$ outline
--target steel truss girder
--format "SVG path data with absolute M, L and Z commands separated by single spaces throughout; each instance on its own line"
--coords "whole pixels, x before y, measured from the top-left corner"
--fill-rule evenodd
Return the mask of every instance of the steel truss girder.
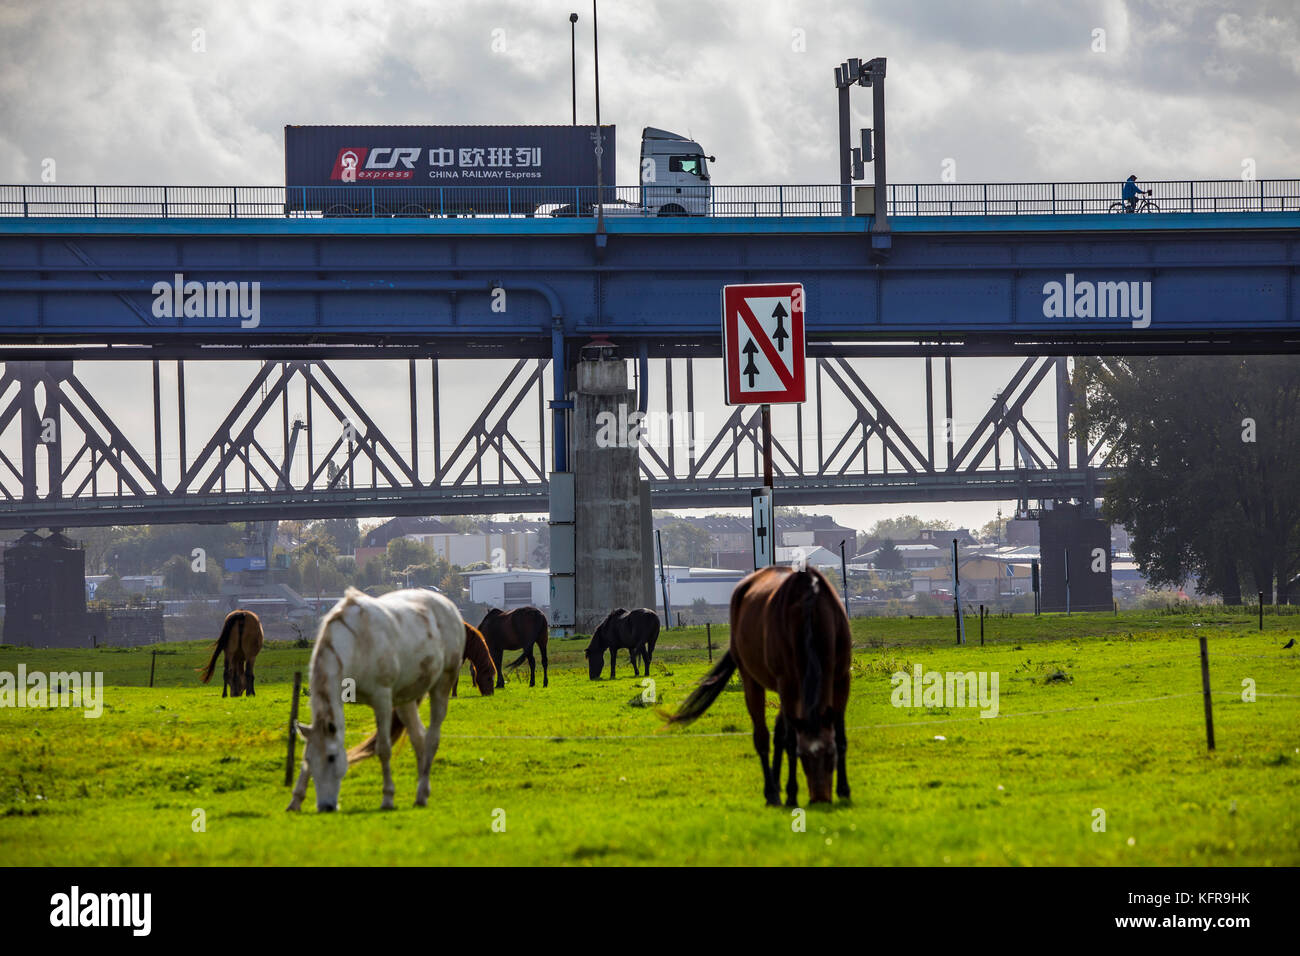
M 515 496 L 511 483 L 534 495 L 545 492 L 545 435 L 538 454 L 532 454 L 510 431 L 527 397 L 535 392 L 539 430 L 545 426 L 544 361 L 518 361 L 478 416 L 457 436 L 451 456 L 442 456 L 442 396 L 438 389 L 438 361 L 431 363 L 433 460 L 420 467 L 415 360 L 408 362 L 411 449 L 401 451 L 358 396 L 325 361 L 263 362 L 195 455 L 189 457 L 184 362 L 176 362 L 177 394 L 174 404 L 163 401 L 158 360 L 152 362 L 151 447 L 138 447 L 115 423 L 109 396 L 102 403 L 66 362 L 7 362 L 0 373 L 0 438 L 22 449 L 17 462 L 0 448 L 0 525 L 6 527 L 214 520 L 218 510 L 228 520 L 269 520 L 286 516 L 284 509 L 332 511 L 352 500 L 401 501 L 462 498 L 492 486 L 497 501 Z M 294 480 L 279 456 L 290 444 L 290 393 L 306 407 L 306 474 Z M 169 480 L 163 474 L 164 451 L 178 458 L 177 476 Z M 484 468 L 496 470 L 496 481 L 484 480 Z M 45 467 L 38 466 L 38 449 L 44 449 Z M 176 423 L 164 436 L 164 420 Z
M 532 512 L 546 511 L 549 433 L 545 359 L 514 361 L 478 414 L 458 434 L 446 435 L 438 359 L 429 359 L 432 420 L 417 415 L 417 360 L 407 361 L 410 443 L 407 451 L 330 364 L 314 358 L 263 362 L 194 455 L 189 457 L 183 360 L 176 363 L 177 401 L 164 410 L 159 361 L 152 361 L 152 446 L 137 447 L 115 424 L 111 399 L 94 395 L 69 362 L 7 362 L 0 375 L 0 527 L 21 527 L 417 514 Z M 937 404 L 930 359 L 926 358 L 926 439 L 911 435 L 848 358 L 814 357 L 815 399 L 795 410 L 795 440 L 772 442 L 782 501 L 793 504 L 1090 497 L 1105 477 L 1107 446 L 1101 441 L 1071 463 L 1067 446 L 1052 447 L 1025 414 L 1026 403 L 1057 368 L 1059 400 L 1063 366 L 1049 358 L 1027 358 L 1005 384 L 977 426 L 960 444 L 936 443 L 934 410 Z M 696 442 L 695 360 L 686 358 L 686 436 L 677 433 L 672 359 L 646 364 L 661 376 L 668 429 L 660 444 L 643 437 L 641 467 L 659 507 L 738 507 L 761 474 L 759 412 L 754 406 L 731 409 L 717 429 Z M 290 444 L 290 404 L 296 395 L 306 404 L 306 473 L 286 470 L 280 456 Z M 516 435 L 522 416 L 536 413 L 540 442 L 535 454 Z M 52 418 L 57 426 L 43 473 L 36 468 L 41 424 Z M 17 426 L 22 453 L 15 459 L 4 453 L 4 438 Z M 848 405 L 848 416 L 823 411 L 829 395 Z M 180 461 L 174 478 L 163 473 L 164 450 Z M 431 431 L 433 459 L 420 460 L 420 448 Z M 1002 445 L 1011 441 L 1011 463 L 1003 462 Z M 947 402 L 951 406 L 951 373 L 946 362 Z M 164 435 L 164 419 L 176 425 Z

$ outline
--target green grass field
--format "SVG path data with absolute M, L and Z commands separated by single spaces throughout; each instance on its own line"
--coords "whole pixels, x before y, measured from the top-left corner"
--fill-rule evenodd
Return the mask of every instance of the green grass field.
M 465 674 L 446 721 L 428 809 L 414 809 L 415 759 L 406 741 L 393 754 L 398 810 L 380 813 L 380 767 L 374 759 L 353 768 L 342 785 L 342 813 L 317 815 L 311 790 L 302 814 L 286 814 L 285 737 L 292 673 L 305 667 L 309 651 L 273 643 L 258 657 L 258 697 L 222 700 L 219 686 L 198 686 L 192 670 L 206 657 L 200 644 L 162 646 L 153 689 L 148 687 L 150 650 L 48 651 L 0 647 L 0 671 L 102 670 L 105 684 L 103 717 L 88 720 L 74 709 L 0 708 L 0 862 L 7 865 L 372 864 L 1157 865 L 1295 865 L 1300 863 L 1300 650 L 1280 647 L 1300 631 L 1300 616 L 1269 618 L 1262 634 L 1246 615 L 1133 613 L 989 619 L 983 648 L 975 620 L 967 622 L 972 644 L 955 648 L 951 619 L 855 619 L 854 686 L 848 715 L 850 803 L 809 809 L 801 833 L 790 810 L 765 807 L 742 696 L 735 683 L 697 724 L 663 732 L 623 656 L 616 680 L 588 681 L 578 640 L 552 643 L 550 688 L 528 688 L 526 669 L 492 698 L 478 697 Z M 1000 676 L 1000 717 L 982 720 L 975 709 L 902 709 L 892 706 L 890 673 L 916 665 L 939 671 L 996 671 Z M 652 673 L 661 703 L 673 708 L 707 669 L 703 628 L 663 632 Z M 1209 637 L 1217 751 L 1206 754 L 1197 636 Z M 374 729 L 368 708 L 349 707 L 349 745 Z M 1245 679 L 1254 680 L 1256 700 L 1241 699 Z M 1105 811 L 1105 832 L 1094 831 L 1097 809 Z

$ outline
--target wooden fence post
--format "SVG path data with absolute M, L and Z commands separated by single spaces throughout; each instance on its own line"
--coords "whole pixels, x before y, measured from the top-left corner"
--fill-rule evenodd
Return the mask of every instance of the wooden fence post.
M 293 781 L 293 774 L 295 758 L 296 730 L 301 683 L 301 672 L 295 672 L 294 675 L 289 724 L 288 728 L 287 757 L 285 773 L 285 786 L 290 786 Z
M 156 658 L 156 649 L 154 649 L 151 654 L 151 665 L 149 681 L 149 686 L 151 689 L 154 685 Z
M 713 660 L 713 657 L 711 639 L 711 626 L 709 622 L 706 622 L 706 639 L 708 647 L 708 658 L 711 664 Z
M 1209 672 L 1207 645 L 1206 638 L 1202 636 L 1199 640 L 1201 669 L 1206 727 L 1207 749 L 1212 752 L 1215 748 L 1212 713 L 1212 707 Z

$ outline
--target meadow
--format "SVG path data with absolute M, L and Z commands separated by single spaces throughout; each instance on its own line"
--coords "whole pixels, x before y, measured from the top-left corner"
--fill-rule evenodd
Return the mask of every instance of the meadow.
M 353 767 L 343 782 L 341 813 L 316 814 L 311 789 L 301 814 L 284 813 L 286 729 L 293 671 L 306 671 L 309 649 L 271 642 L 257 660 L 258 696 L 223 700 L 219 684 L 199 685 L 193 671 L 207 656 L 201 643 L 158 645 L 154 688 L 147 687 L 152 648 L 77 651 L 0 647 L 0 671 L 101 671 L 105 681 L 103 715 L 91 720 L 72 708 L 0 708 L 0 863 L 7 865 L 530 865 L 1300 865 L 1300 649 L 1281 646 L 1300 633 L 1300 616 L 1268 617 L 1261 633 L 1252 617 L 1209 611 L 1190 614 L 1137 612 L 990 618 L 981 647 L 977 620 L 968 620 L 968 645 L 955 647 L 951 618 L 855 619 L 854 686 L 848 715 L 850 802 L 808 808 L 805 816 L 764 805 L 747 714 L 736 682 L 696 725 L 665 731 L 623 655 L 616 679 L 588 680 L 580 640 L 551 642 L 550 687 L 528 687 L 526 666 L 492 697 L 480 697 L 465 672 L 446 721 L 428 809 L 415 809 L 415 758 L 404 740 L 393 754 L 398 810 L 380 812 L 380 767 L 374 759 Z M 999 716 L 981 719 L 976 708 L 894 707 L 890 674 L 919 665 L 926 670 L 999 673 Z M 651 675 L 659 704 L 673 709 L 709 667 L 703 627 L 661 632 Z M 1207 753 L 1197 639 L 1208 637 L 1217 750 Z M 348 707 L 349 745 L 373 731 L 369 708 Z M 726 628 L 713 627 L 712 641 L 725 648 Z M 1253 682 L 1254 700 L 1243 699 L 1243 682 Z

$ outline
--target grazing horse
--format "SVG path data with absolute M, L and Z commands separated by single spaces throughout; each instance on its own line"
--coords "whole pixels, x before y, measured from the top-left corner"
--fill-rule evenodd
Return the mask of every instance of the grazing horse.
M 597 627 L 585 652 L 589 668 L 589 676 L 593 681 L 600 678 L 604 664 L 604 653 L 608 649 L 610 653 L 611 680 L 615 678 L 616 660 L 619 649 L 628 648 L 635 676 L 639 676 L 638 659 L 643 660 L 647 676 L 652 656 L 659 632 L 660 624 L 657 612 L 647 608 L 628 610 L 619 608 L 610 612 Z
M 753 741 L 763 769 L 765 798 L 770 805 L 779 805 L 781 754 L 786 748 L 789 758 L 787 807 L 797 804 L 796 748 L 802 763 L 813 803 L 830 802 L 832 775 L 836 777 L 836 795 L 845 800 L 851 795 L 846 776 L 846 738 L 844 720 L 850 685 L 851 641 L 848 619 L 832 584 L 819 572 L 772 565 L 744 577 L 731 596 L 731 646 L 674 715 L 664 715 L 670 723 L 687 724 L 702 715 L 726 685 L 732 673 L 739 671 L 753 728 Z M 769 738 L 765 718 L 765 688 L 779 694 L 780 707 L 775 726 L 776 747 L 771 769 L 768 765 Z
M 484 697 L 492 694 L 496 675 L 495 665 L 490 673 L 483 673 L 473 662 L 482 658 L 476 645 L 482 645 L 483 650 L 488 651 L 488 659 L 491 663 L 491 656 L 482 633 L 477 629 L 465 622 L 467 649 L 462 665 L 469 661 L 472 681 Z M 452 683 L 451 697 L 458 697 L 457 689 L 461 667 L 457 669 L 457 676 Z M 475 644 L 475 653 L 472 657 L 469 652 L 471 644 Z
M 537 645 L 540 650 L 543 673 L 543 686 L 548 687 L 548 624 L 545 616 L 537 607 L 527 606 L 507 611 L 493 608 L 488 611 L 479 626 L 488 646 L 497 671 L 497 688 L 504 687 L 503 670 L 513 670 L 527 660 L 530 670 L 530 687 L 535 686 L 535 660 L 532 646 Z M 505 650 L 522 650 L 522 655 L 503 669 L 503 654 Z
M 253 662 L 263 647 L 264 635 L 258 616 L 252 611 L 239 609 L 231 612 L 225 619 L 220 636 L 214 645 L 210 659 L 206 666 L 198 668 L 203 683 L 208 683 L 214 671 L 217 657 L 224 651 L 223 684 L 223 699 L 228 695 L 238 697 L 247 691 L 248 696 L 255 696 Z
M 392 746 L 403 727 L 411 734 L 417 761 L 418 783 L 415 806 L 426 806 L 429 793 L 429 774 L 439 743 L 452 683 L 466 657 L 475 663 L 484 695 L 492 692 L 493 667 L 485 642 L 475 640 L 453 603 L 444 596 L 424 589 L 399 590 L 374 599 L 353 588 L 324 616 L 310 661 L 312 723 L 296 725 L 306 743 L 302 767 L 287 810 L 299 810 L 310 778 L 315 777 L 317 811 L 326 812 L 337 810 L 340 785 L 349 765 L 373 753 L 380 757 L 384 779 L 381 809 L 392 809 L 395 790 L 390 765 Z M 344 746 L 343 682 L 347 680 L 356 701 L 373 707 L 377 733 L 349 753 Z M 427 693 L 430 698 L 430 722 L 426 732 L 419 719 L 418 705 Z

